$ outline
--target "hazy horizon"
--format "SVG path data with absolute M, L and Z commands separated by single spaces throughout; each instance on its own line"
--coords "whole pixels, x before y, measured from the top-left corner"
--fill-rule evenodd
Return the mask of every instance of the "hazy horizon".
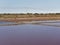
M 60 6 L 59 3 L 60 5 L 60 0 L 0 0 L 0 13 L 60 13 Z

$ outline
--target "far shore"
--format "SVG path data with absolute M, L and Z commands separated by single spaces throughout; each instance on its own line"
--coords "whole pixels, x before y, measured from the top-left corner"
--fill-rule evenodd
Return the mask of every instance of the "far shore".
M 15 14 L 11 14 L 7 13 L 9 14 L 3 13 L 5 14 L 0 14 L 0 21 L 7 21 L 14 22 L 27 21 L 38 21 L 42 20 L 40 21 L 45 20 L 60 20 L 60 13 L 47 13 L 45 14 L 41 13 L 43 14 L 33 13 L 35 14 L 31 13 L 29 13 L 23 14 L 25 13 Z
M 0 18 L 0 21 L 7 21 L 14 22 L 25 21 L 38 21 L 49 20 L 60 20 L 60 17 L 34 17 L 36 18 L 33 17 L 31 18 Z

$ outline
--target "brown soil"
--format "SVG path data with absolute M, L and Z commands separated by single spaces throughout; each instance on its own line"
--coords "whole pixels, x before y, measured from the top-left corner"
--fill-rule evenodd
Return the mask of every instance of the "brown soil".
M 44 20 L 60 20 L 60 17 L 33 17 L 29 18 L 0 18 L 0 21 L 11 21 L 15 22 L 22 21 L 33 21 Z

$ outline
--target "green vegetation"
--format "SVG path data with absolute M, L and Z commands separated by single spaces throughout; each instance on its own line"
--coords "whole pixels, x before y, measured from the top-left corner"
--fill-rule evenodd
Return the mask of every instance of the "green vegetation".
M 36 13 L 32 14 L 34 13 L 29 13 L 23 14 L 25 13 L 15 14 L 11 14 L 7 13 L 9 14 L 5 13 L 4 14 L 0 14 L 0 18 L 24 18 L 35 17 L 60 17 L 60 13 L 48 13 L 44 14 L 42 13 L 40 14 Z
M 28 13 L 24 14 L 25 13 L 15 14 L 11 14 L 7 13 L 9 14 L 3 13 L 5 14 L 0 14 L 0 21 L 15 21 L 13 22 L 17 21 L 15 22 L 22 21 L 31 21 L 36 20 L 34 21 L 41 20 L 60 20 L 60 13 L 50 13 L 42 14 L 44 13 L 38 14 L 40 13 L 34 13 L 34 14 L 32 13 Z

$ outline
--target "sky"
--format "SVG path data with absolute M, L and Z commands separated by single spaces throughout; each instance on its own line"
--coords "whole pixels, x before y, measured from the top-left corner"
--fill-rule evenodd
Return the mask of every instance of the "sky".
M 59 13 L 60 11 L 60 0 L 0 0 L 0 13 L 47 13 L 52 12 L 50 13 L 57 12 Z

